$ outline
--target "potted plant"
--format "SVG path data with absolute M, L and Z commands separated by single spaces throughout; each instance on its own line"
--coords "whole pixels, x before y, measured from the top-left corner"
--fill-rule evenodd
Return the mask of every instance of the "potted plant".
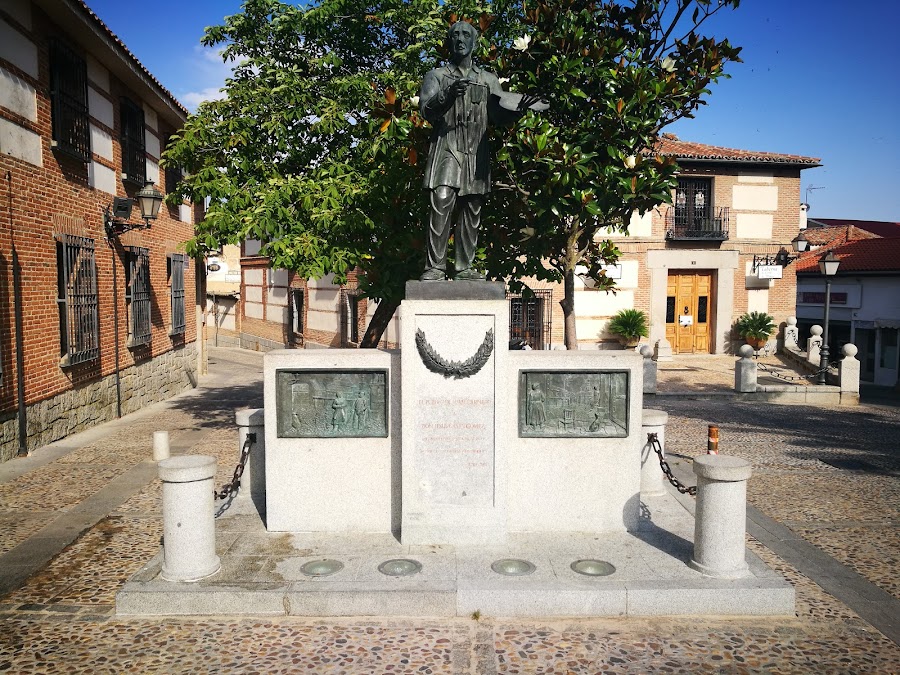
M 647 337 L 649 334 L 646 314 L 642 311 L 634 309 L 623 309 L 616 314 L 611 320 L 607 328 L 609 332 L 618 336 L 621 344 L 626 347 L 635 347 L 639 342 L 641 337 Z
M 745 339 L 746 343 L 757 350 L 766 344 L 770 336 L 775 332 L 776 328 L 773 317 L 764 312 L 754 312 L 744 313 L 736 322 L 735 327 L 737 333 Z

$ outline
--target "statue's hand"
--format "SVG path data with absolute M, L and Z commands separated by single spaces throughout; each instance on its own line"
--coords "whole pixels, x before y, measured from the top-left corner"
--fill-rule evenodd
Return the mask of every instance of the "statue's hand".
M 533 109 L 539 112 L 549 108 L 549 104 L 538 96 L 532 95 L 524 94 L 518 104 L 517 110 L 524 113 L 527 109 Z
M 464 95 L 468 85 L 468 81 L 461 79 L 455 79 L 449 88 L 450 93 L 453 98 L 457 98 Z

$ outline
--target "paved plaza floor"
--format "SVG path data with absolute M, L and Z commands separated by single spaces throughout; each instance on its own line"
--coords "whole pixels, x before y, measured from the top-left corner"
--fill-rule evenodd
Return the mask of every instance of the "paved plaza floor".
M 755 471 L 749 483 L 748 546 L 796 587 L 796 616 L 518 620 L 488 616 L 443 619 L 254 617 L 126 618 L 114 614 L 115 592 L 160 549 L 160 487 L 151 458 L 153 430 L 170 430 L 173 453 L 206 454 L 219 459 L 218 485 L 229 479 L 237 454 L 233 409 L 262 405 L 262 356 L 254 352 L 213 348 L 209 373 L 197 390 L 0 465 L 0 672 L 23 673 L 510 673 L 698 672 L 755 673 L 900 673 L 900 586 L 896 572 L 900 558 L 900 409 L 889 405 L 824 408 L 743 402 L 724 395 L 733 379 L 733 358 L 680 358 L 660 373 L 661 394 L 644 405 L 668 410 L 667 453 L 677 473 L 690 481 L 689 458 L 706 451 L 707 424 L 719 424 L 721 452 L 750 459 Z

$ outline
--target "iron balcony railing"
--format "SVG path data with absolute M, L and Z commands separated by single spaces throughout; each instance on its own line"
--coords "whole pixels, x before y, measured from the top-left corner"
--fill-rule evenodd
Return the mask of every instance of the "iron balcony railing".
M 665 215 L 667 240 L 701 240 L 722 241 L 728 239 L 730 223 L 730 207 L 721 207 L 714 210 L 714 215 L 701 215 L 697 213 L 689 214 L 686 210 L 675 207 L 668 207 Z

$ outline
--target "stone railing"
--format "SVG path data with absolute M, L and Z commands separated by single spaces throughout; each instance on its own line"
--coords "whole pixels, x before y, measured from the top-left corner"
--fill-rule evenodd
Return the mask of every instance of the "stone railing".
M 759 385 L 758 380 L 758 364 L 753 358 L 753 348 L 746 344 L 739 349 L 740 357 L 735 364 L 735 391 L 747 398 L 785 403 L 821 405 L 858 405 L 860 385 L 860 364 L 856 357 L 858 350 L 852 343 L 846 343 L 842 349 L 843 357 L 836 372 L 831 368 L 826 374 L 828 384 L 818 385 L 806 381 L 795 384 L 786 383 L 782 385 Z M 812 374 L 817 371 L 817 366 L 813 368 L 805 353 L 799 351 L 792 345 L 786 343 L 783 352 L 787 359 L 801 366 Z

